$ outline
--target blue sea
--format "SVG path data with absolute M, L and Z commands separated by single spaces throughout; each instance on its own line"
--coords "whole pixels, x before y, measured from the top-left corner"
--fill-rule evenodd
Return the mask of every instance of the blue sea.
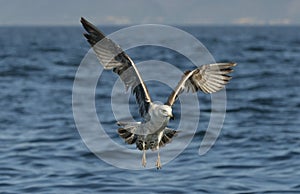
M 84 143 L 75 125 L 72 109 L 72 90 L 75 75 L 81 61 L 90 48 L 83 36 L 83 28 L 79 27 L 0 27 L 0 182 L 0 193 L 159 193 L 300 193 L 300 78 L 300 27 L 287 27 L 272 26 L 266 27 L 208 26 L 178 27 L 194 36 L 204 44 L 218 62 L 234 61 L 238 64 L 232 74 L 233 78 L 227 86 L 227 113 L 220 136 L 210 151 L 202 156 L 198 155 L 199 146 L 207 127 L 211 110 L 209 95 L 199 94 L 198 98 L 201 106 L 200 123 L 192 141 L 178 157 L 166 164 L 161 169 L 131 170 L 121 169 L 106 163 L 93 154 Z M 130 49 L 128 53 L 134 61 L 154 59 L 174 64 L 183 71 L 186 69 L 186 59 L 174 51 L 160 47 L 146 46 L 141 49 Z M 97 88 L 96 105 L 99 117 L 106 116 L 105 129 L 116 141 L 122 143 L 116 133 L 117 127 L 109 105 L 110 95 L 100 95 L 111 89 L 115 80 L 111 80 L 111 84 L 103 84 Z M 164 99 L 159 95 L 163 86 L 149 87 L 149 89 L 160 100 Z M 104 27 L 100 28 L 107 34 L 116 31 L 119 27 Z M 136 114 L 134 100 L 130 100 L 132 114 Z M 106 72 L 107 78 L 106 82 L 110 83 L 111 72 Z M 174 109 L 175 116 L 180 114 L 179 109 Z M 116 79 L 115 74 L 111 79 Z

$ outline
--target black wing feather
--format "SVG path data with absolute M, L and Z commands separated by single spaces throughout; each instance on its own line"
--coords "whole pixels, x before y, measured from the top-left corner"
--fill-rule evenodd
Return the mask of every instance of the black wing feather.
M 132 92 L 135 96 L 139 107 L 139 112 L 142 117 L 146 118 L 149 108 L 151 101 L 151 99 L 146 86 L 141 77 L 134 63 L 130 58 L 118 45 L 108 38 L 99 30 L 92 24 L 83 18 L 81 18 L 81 22 L 84 28 L 88 32 L 84 34 L 84 35 L 92 47 L 96 54 L 99 60 L 105 69 L 111 69 L 120 76 L 121 79 L 124 83 L 127 91 L 131 87 Z

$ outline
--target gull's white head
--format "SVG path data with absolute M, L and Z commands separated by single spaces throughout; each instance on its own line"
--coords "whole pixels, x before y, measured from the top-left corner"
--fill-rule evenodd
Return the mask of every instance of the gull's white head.
M 172 110 L 171 106 L 166 105 L 159 103 L 160 104 L 156 103 L 152 103 L 151 108 L 149 111 L 150 116 L 154 118 L 173 118 Z
M 158 112 L 159 110 L 159 114 L 163 116 L 172 118 L 173 116 L 172 112 L 172 108 L 170 106 L 166 105 L 159 105 Z

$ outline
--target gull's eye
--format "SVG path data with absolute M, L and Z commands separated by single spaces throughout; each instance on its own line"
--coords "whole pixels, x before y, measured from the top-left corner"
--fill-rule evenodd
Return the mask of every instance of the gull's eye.
M 164 114 L 168 113 L 167 112 L 165 109 L 161 109 L 161 113 Z

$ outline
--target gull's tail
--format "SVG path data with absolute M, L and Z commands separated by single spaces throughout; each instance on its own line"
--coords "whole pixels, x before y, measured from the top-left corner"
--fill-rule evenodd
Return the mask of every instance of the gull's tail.
M 178 131 L 169 128 L 165 128 L 163 132 L 162 138 L 158 144 L 158 135 L 156 134 L 149 134 L 149 136 L 152 136 L 152 141 L 146 141 L 140 140 L 140 139 L 136 141 L 137 148 L 140 150 L 146 150 L 150 149 L 153 151 L 157 150 L 160 147 L 164 147 L 166 144 L 171 143 L 173 137 L 175 137 L 178 133 Z

